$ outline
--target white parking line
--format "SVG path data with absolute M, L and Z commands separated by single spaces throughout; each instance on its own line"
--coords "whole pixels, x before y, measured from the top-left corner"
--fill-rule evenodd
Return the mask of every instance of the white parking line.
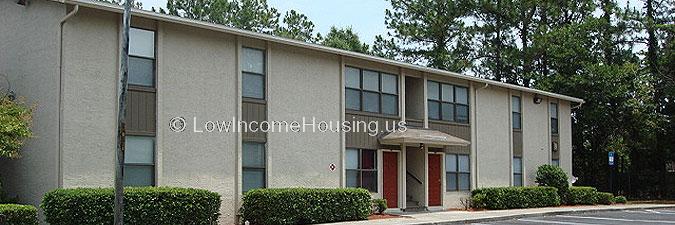
M 534 219 L 519 219 L 519 221 L 528 222 L 530 222 L 542 224 L 555 224 L 574 225 L 598 225 L 600 224 L 582 223 L 573 222 L 557 221 L 540 220 Z
M 652 213 L 661 214 L 671 215 L 675 215 L 675 211 L 665 210 L 658 210 L 660 211 L 654 210 L 645 210 Z
M 558 215 L 557 217 L 570 218 L 584 219 L 601 220 L 617 221 L 630 222 L 651 223 L 658 223 L 675 224 L 675 221 L 654 220 L 636 220 L 628 219 L 612 218 L 600 217 L 580 216 L 562 215 Z

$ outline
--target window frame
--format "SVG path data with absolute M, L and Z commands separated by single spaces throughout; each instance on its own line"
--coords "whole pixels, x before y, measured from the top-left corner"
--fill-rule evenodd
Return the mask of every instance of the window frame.
M 428 80 L 426 85 L 428 94 L 428 89 L 429 83 L 436 83 L 438 86 L 438 99 L 432 99 L 427 96 L 427 109 L 431 102 L 438 104 L 439 119 L 435 119 L 430 116 L 428 109 L 427 110 L 427 116 L 429 120 L 438 121 L 450 122 L 462 124 L 470 124 L 470 97 L 469 88 L 464 86 L 441 82 L 433 80 Z M 448 104 L 452 105 L 453 111 L 453 116 L 452 120 L 445 120 L 443 117 L 443 104 Z M 448 85 L 452 87 L 452 91 L 453 97 L 452 102 L 450 102 L 443 100 L 443 85 Z M 466 90 L 467 103 L 458 103 L 457 99 L 457 89 L 458 87 Z M 459 121 L 457 111 L 458 113 L 457 106 L 464 106 L 468 109 L 466 121 Z
M 445 174 L 446 184 L 445 191 L 448 192 L 455 192 L 470 191 L 471 189 L 471 159 L 470 154 L 445 153 L 447 154 L 444 154 L 444 160 L 447 160 L 447 155 L 455 155 L 455 167 L 456 165 L 455 171 L 448 171 L 448 168 L 445 168 Z M 467 157 L 468 161 L 469 170 L 468 172 L 464 172 L 460 171 L 460 156 L 464 156 Z M 460 186 L 460 180 L 461 175 L 468 175 L 469 178 L 468 183 L 469 188 L 467 189 L 461 189 Z M 456 186 L 452 190 L 447 184 L 447 180 L 451 176 L 447 176 L 450 174 L 455 174 L 456 179 L 455 182 Z
M 266 188 L 268 187 L 267 176 L 268 174 L 267 169 L 268 165 L 267 156 L 267 146 L 265 142 L 247 141 L 243 141 L 242 144 L 242 156 L 241 171 L 242 184 L 241 182 L 242 193 L 244 193 L 248 191 L 244 191 L 244 185 L 243 187 L 244 181 L 244 171 L 262 171 L 263 173 L 263 187 L 258 187 L 261 188 Z M 263 147 L 263 152 L 262 156 L 263 160 L 263 167 L 259 167 L 249 166 L 244 165 L 243 154 L 244 149 L 243 147 L 245 143 L 262 145 Z
M 141 59 L 152 60 L 152 76 L 153 82 L 152 86 L 128 83 L 128 89 L 133 90 L 138 90 L 150 92 L 156 92 L 157 80 L 157 41 L 158 43 L 157 31 L 155 30 L 139 27 L 134 26 L 130 26 L 131 29 L 136 29 L 141 30 L 148 31 L 153 33 L 153 53 L 154 57 L 152 58 L 149 57 L 136 55 L 129 53 L 129 58 L 137 58 Z
M 514 156 L 512 160 L 513 168 L 515 168 L 515 163 L 516 159 L 519 159 L 520 161 L 520 171 L 516 171 L 512 170 L 513 186 L 520 186 L 520 187 L 524 186 L 523 167 L 523 158 L 520 156 Z M 520 185 L 516 185 L 516 176 L 519 175 L 520 177 Z
M 378 193 L 380 184 L 379 183 L 379 172 L 378 167 L 379 155 L 377 150 L 370 149 L 356 148 L 348 148 L 345 150 L 356 150 L 358 154 L 357 165 L 357 169 L 353 169 L 345 168 L 345 174 L 350 171 L 355 171 L 359 174 L 357 182 L 357 186 L 354 188 L 362 188 L 367 190 L 372 193 Z M 374 190 L 370 190 L 366 187 L 363 187 L 363 172 L 375 172 L 376 176 L 373 178 L 375 179 L 373 183 L 375 184 Z M 373 151 L 374 155 L 374 160 L 373 164 L 374 169 L 363 169 L 363 151 Z
M 550 117 L 551 128 L 550 131 L 552 135 L 558 135 L 559 133 L 559 108 L 558 103 L 552 102 L 549 105 L 549 114 L 551 111 L 552 107 L 555 108 L 555 114 L 551 114 Z M 554 125 L 555 123 L 555 127 Z
M 267 59 L 267 53 L 266 49 L 259 48 L 255 47 L 245 46 L 241 46 L 241 52 L 240 56 L 241 61 L 239 66 L 242 68 L 240 70 L 242 79 L 241 83 L 242 87 L 241 93 L 242 99 L 246 100 L 250 100 L 265 101 L 267 92 L 266 87 L 267 89 L 267 79 L 266 77 L 268 72 L 267 65 L 268 64 Z M 243 53 L 244 49 L 249 49 L 263 52 L 262 53 L 263 59 L 262 58 L 263 66 L 262 64 L 263 73 L 261 73 L 246 71 L 244 69 L 241 65 L 243 62 L 243 57 L 241 57 Z M 244 94 L 244 78 L 242 78 L 247 75 L 262 77 L 262 98 L 246 96 Z
M 522 98 L 519 96 L 514 95 L 511 97 L 512 105 L 512 129 L 518 131 L 522 129 Z M 518 104 L 519 108 L 517 110 L 513 108 L 513 104 L 515 99 L 518 99 Z M 518 121 L 518 126 L 516 127 L 514 123 L 516 117 L 519 118 Z
M 552 159 L 551 161 L 551 165 L 560 167 L 560 159 Z
M 396 116 L 400 115 L 400 111 L 399 107 L 400 103 L 400 80 L 398 75 L 379 71 L 370 69 L 361 68 L 353 66 L 344 66 L 345 68 L 343 71 L 343 76 L 346 77 L 347 68 L 358 70 L 359 78 L 359 88 L 349 87 L 348 88 L 345 77 L 345 83 L 343 86 L 345 89 L 345 102 L 347 101 L 346 94 L 347 90 L 351 90 L 359 92 L 359 109 L 347 108 L 347 104 L 345 103 L 346 110 L 350 110 L 368 113 L 373 113 L 385 115 L 390 116 Z M 377 73 L 378 77 L 378 91 L 368 90 L 364 89 L 364 71 L 368 71 L 370 72 Z M 378 95 L 378 108 L 377 112 L 366 111 L 364 107 L 364 97 L 366 92 L 369 93 Z M 396 94 L 394 94 L 383 92 L 383 77 L 386 75 L 390 75 L 396 78 L 396 82 L 395 89 Z M 395 113 L 393 114 L 385 113 L 383 110 L 383 100 L 386 95 L 392 96 L 396 97 Z
M 128 132 L 125 136 L 125 138 L 130 136 L 141 137 L 148 137 L 152 139 L 152 145 L 153 145 L 152 149 L 153 159 L 151 163 L 127 163 L 125 158 L 122 165 L 126 170 L 126 167 L 152 167 L 152 173 L 151 178 L 152 182 L 150 186 L 148 187 L 152 187 L 156 186 L 157 180 L 156 182 L 156 177 L 157 169 L 156 171 L 157 157 L 157 143 L 156 138 L 153 133 L 152 135 L 151 135 L 143 133 L 132 132 Z M 123 186 L 132 187 L 147 187 L 145 186 L 129 186 L 125 185 Z M 125 142 L 126 144 L 126 139 Z

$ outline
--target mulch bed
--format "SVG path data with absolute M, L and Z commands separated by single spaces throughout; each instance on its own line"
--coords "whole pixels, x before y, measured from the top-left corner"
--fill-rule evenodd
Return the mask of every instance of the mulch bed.
M 386 219 L 394 218 L 398 218 L 403 217 L 399 215 L 385 214 L 373 214 L 368 217 L 368 220 Z

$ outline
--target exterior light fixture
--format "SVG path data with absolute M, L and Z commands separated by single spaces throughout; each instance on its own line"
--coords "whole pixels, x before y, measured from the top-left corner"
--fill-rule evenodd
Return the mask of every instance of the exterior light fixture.
M 424 151 L 424 143 L 420 143 L 420 150 L 423 151 Z
M 542 102 L 542 98 L 538 95 L 535 95 L 533 100 L 534 104 L 540 104 Z

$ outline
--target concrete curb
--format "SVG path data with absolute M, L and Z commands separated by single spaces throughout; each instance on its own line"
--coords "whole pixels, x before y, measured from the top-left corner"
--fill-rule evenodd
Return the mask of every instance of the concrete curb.
M 577 213 L 584 213 L 603 212 L 614 211 L 629 210 L 652 209 L 667 208 L 671 208 L 675 207 L 675 205 L 658 205 L 656 206 L 646 206 L 630 207 L 614 208 L 592 209 L 572 209 L 563 211 L 559 211 L 538 213 L 526 213 L 514 215 L 500 216 L 489 217 L 473 219 L 459 220 L 438 222 L 422 223 L 415 223 L 415 225 L 445 225 L 464 224 L 473 223 L 492 222 L 497 221 L 517 219 L 529 217 L 534 217 L 549 216 L 570 214 Z

